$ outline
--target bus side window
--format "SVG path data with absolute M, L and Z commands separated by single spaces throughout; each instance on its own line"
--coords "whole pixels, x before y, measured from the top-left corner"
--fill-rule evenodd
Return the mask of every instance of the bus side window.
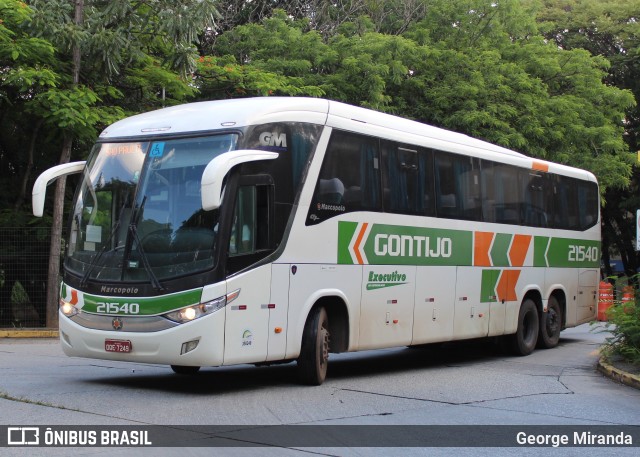
M 315 189 L 306 224 L 313 225 L 328 219 L 348 212 L 368 210 L 380 210 L 381 203 L 380 194 L 380 166 L 378 146 L 378 140 L 367 136 L 335 131 L 330 140 Z
M 581 230 L 585 230 L 595 225 L 598 220 L 599 208 L 599 198 L 598 187 L 595 183 L 589 182 L 580 182 L 578 186 L 578 201 L 580 224 Z
M 550 187 L 546 175 L 540 173 L 523 170 L 520 174 L 521 181 L 522 201 L 522 218 L 524 225 L 535 227 L 549 227 L 549 219 L 546 208 L 549 202 L 547 196 Z
M 510 224 L 521 224 L 521 192 L 519 188 L 519 169 L 513 166 L 483 160 L 481 173 L 482 201 L 482 214 L 484 222 L 488 222 Z
M 256 186 L 244 186 L 239 188 L 234 213 L 234 217 L 231 232 L 229 247 L 229 255 L 232 256 L 255 252 L 256 212 L 257 208 L 256 201 Z
M 234 273 L 252 264 L 271 253 L 274 247 L 272 241 L 273 209 L 271 204 L 274 186 L 266 184 L 242 185 L 238 188 L 229 242 L 227 270 L 229 274 Z
M 433 181 L 433 169 L 432 151 L 411 145 L 406 145 L 384 140 L 381 144 L 383 181 L 383 204 L 385 212 L 432 216 L 434 215 Z
M 571 230 L 579 229 L 578 203 L 577 186 L 577 180 L 564 176 L 556 175 L 554 181 L 554 208 L 555 228 Z
M 437 151 L 435 163 L 436 207 L 438 217 L 469 220 L 481 220 L 482 213 L 480 186 L 479 159 L 456 155 Z

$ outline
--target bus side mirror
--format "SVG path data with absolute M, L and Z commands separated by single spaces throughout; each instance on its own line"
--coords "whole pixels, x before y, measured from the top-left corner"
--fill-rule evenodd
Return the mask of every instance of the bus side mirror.
M 232 168 L 237 165 L 253 161 L 266 160 L 272 160 L 278 157 L 279 153 L 257 150 L 236 150 L 221 154 L 210 161 L 203 172 L 201 184 L 201 193 L 202 207 L 205 211 L 216 209 L 220 207 L 223 195 L 222 184 L 225 177 Z
M 81 172 L 85 168 L 86 161 L 79 161 L 77 162 L 66 163 L 55 166 L 41 173 L 35 182 L 32 191 L 32 207 L 33 215 L 40 218 L 43 214 L 44 205 L 46 193 L 46 188 L 51 182 L 60 177 Z

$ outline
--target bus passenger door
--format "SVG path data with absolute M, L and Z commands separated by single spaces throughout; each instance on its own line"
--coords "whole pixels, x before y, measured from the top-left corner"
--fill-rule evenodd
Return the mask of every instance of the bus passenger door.
M 457 275 L 455 300 L 454 339 L 460 339 L 486 337 L 489 331 L 490 307 L 488 300 L 486 302 L 481 298 L 482 292 L 482 269 L 477 267 L 457 267 Z
M 456 267 L 435 267 L 417 266 L 413 334 L 412 345 L 446 341 L 452 340 L 453 335 L 454 311 L 456 275 Z
M 227 294 L 238 292 L 237 297 L 227 305 L 225 329 L 225 349 L 224 364 L 264 362 L 267 358 L 269 339 L 270 311 L 274 309 L 271 300 L 272 267 L 270 263 L 254 267 L 259 261 L 273 251 L 271 238 L 273 215 L 273 189 L 272 182 L 268 176 L 241 177 L 236 197 L 226 262 L 227 276 Z
M 224 364 L 251 363 L 264 362 L 267 358 L 269 314 L 268 301 L 271 282 L 271 265 L 264 265 L 227 279 L 227 295 L 239 290 L 238 297 L 227 305 L 225 328 L 225 341 Z
M 416 266 L 409 266 L 366 265 L 363 269 L 362 293 L 360 321 L 360 340 L 359 349 L 369 349 L 407 345 L 411 344 L 413 328 L 413 316 Z
M 270 299 L 268 306 L 269 310 L 267 361 L 284 360 L 286 353 L 288 314 L 290 271 L 290 265 L 286 264 L 272 264 L 272 277 Z

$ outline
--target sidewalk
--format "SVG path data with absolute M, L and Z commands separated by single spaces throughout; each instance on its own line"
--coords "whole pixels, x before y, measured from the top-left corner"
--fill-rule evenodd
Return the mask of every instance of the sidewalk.
M 599 372 L 613 380 L 634 388 L 640 389 L 640 369 L 626 362 L 619 358 L 613 358 L 610 360 L 605 360 L 603 356 L 599 360 L 597 368 Z
M 59 333 L 58 329 L 42 328 L 15 328 L 11 329 L 0 329 L 0 338 L 59 338 Z

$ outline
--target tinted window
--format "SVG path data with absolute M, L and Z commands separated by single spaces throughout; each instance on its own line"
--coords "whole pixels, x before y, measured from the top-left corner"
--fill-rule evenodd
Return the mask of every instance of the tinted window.
M 553 227 L 561 229 L 576 230 L 580 228 L 579 220 L 578 197 L 578 180 L 561 176 L 554 175 L 552 179 L 553 183 L 554 207 L 553 213 L 554 221 Z
M 482 188 L 483 210 L 483 221 L 490 222 L 510 224 L 520 224 L 520 205 L 518 179 L 518 168 L 502 164 L 487 161 L 483 161 L 482 166 Z
M 383 177 L 383 204 L 385 211 L 396 213 L 422 215 L 434 215 L 435 211 L 433 192 L 433 165 L 432 152 L 428 150 L 409 145 L 404 145 L 393 142 L 382 141 L 381 145 Z
M 308 225 L 319 223 L 325 220 L 343 213 L 362 210 L 381 210 L 380 187 L 380 163 L 378 149 L 378 141 L 374 138 L 337 131 L 333 134 L 328 146 L 317 184 L 307 220 Z
M 597 223 L 599 214 L 599 194 L 598 187 L 595 183 L 589 182 L 580 182 L 578 186 L 578 197 L 579 217 L 579 221 L 581 229 L 585 230 L 591 227 Z
M 479 159 L 440 152 L 436 152 L 435 162 L 436 209 L 438 217 L 472 220 L 481 220 L 481 195 Z
M 552 181 L 548 174 L 532 171 L 520 170 L 520 185 L 522 200 L 521 208 L 523 224 L 536 227 L 551 227 L 553 203 L 553 188 Z
M 273 178 L 274 188 L 274 200 L 273 205 L 275 213 L 273 220 L 273 229 L 272 238 L 277 246 L 284 236 L 294 202 L 319 138 L 322 127 L 317 125 L 298 123 L 275 123 L 258 125 L 248 130 L 244 147 L 248 149 L 258 149 L 271 151 L 279 153 L 278 158 L 274 160 L 253 162 L 242 164 L 242 175 L 252 175 L 267 174 Z

